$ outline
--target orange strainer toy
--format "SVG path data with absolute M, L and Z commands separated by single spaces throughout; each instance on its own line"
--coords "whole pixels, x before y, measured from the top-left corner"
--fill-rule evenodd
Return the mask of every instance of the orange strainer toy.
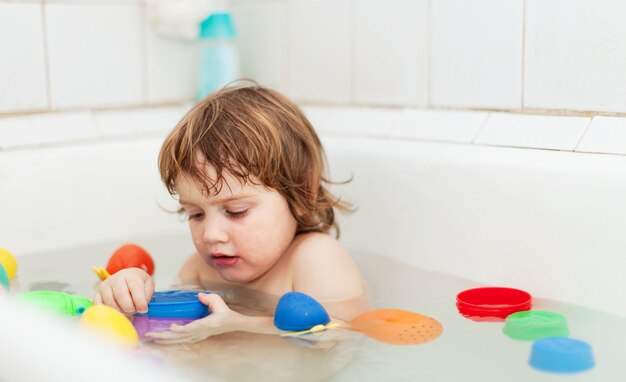
M 360 332 L 369 337 L 384 343 L 400 345 L 408 345 L 425 343 L 435 339 L 442 333 L 443 329 L 442 325 L 436 320 L 430 317 L 409 311 L 398 309 L 378 309 L 366 312 L 356 317 L 350 322 L 352 330 Z

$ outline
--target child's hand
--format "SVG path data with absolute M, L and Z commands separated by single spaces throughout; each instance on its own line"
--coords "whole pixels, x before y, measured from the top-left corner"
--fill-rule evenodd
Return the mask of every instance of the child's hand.
M 102 282 L 97 289 L 94 299 L 94 304 L 104 304 L 127 314 L 140 313 L 146 313 L 148 309 L 147 303 L 151 298 L 154 292 L 154 282 L 148 273 L 138 268 L 128 268 L 119 271 Z
M 206 317 L 194 321 L 185 325 L 172 324 L 169 331 L 146 333 L 146 336 L 156 340 L 155 342 L 161 344 L 172 344 L 197 342 L 212 336 L 235 330 L 237 330 L 237 325 L 247 317 L 230 309 L 218 294 L 210 294 L 200 293 L 199 298 L 201 302 L 208 306 L 211 313 Z

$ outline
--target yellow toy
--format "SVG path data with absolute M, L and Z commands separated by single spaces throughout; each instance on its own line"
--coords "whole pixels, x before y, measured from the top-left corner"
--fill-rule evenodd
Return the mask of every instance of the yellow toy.
M 4 268 L 10 281 L 13 280 L 15 276 L 17 269 L 17 262 L 13 254 L 6 250 L 7 249 L 0 248 L 0 263 Z
M 99 333 L 110 339 L 116 340 L 127 347 L 132 348 L 136 347 L 139 341 L 137 332 L 127 317 L 113 308 L 103 305 L 93 305 L 85 310 L 80 319 L 80 327 Z

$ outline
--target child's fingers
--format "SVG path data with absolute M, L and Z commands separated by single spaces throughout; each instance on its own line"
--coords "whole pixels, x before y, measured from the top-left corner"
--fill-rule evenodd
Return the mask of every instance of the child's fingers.
M 147 279 L 144 284 L 145 295 L 148 301 L 151 299 L 154 293 L 154 288 L 155 290 L 153 279 L 148 275 L 146 275 Z
M 146 313 L 148 309 L 147 303 L 148 303 L 144 281 L 138 278 L 127 279 L 126 282 L 132 299 L 131 303 L 138 313 Z
M 126 281 L 124 280 L 119 280 L 122 282 L 118 282 L 112 285 L 113 295 L 117 306 L 119 306 L 120 310 L 126 313 L 130 314 L 135 312 L 135 306 Z
M 101 296 L 102 302 L 103 304 L 111 307 L 117 310 L 121 310 L 114 296 L 113 291 L 110 287 L 102 287 L 99 289 L 99 293 Z
M 211 312 L 215 313 L 220 312 L 230 311 L 230 309 L 227 305 L 219 295 L 215 293 L 199 293 L 198 296 L 199 300 L 204 304 L 207 305 Z
M 93 303 L 94 305 L 103 304 L 102 296 L 101 295 L 99 291 L 98 291 L 94 297 L 93 299 Z

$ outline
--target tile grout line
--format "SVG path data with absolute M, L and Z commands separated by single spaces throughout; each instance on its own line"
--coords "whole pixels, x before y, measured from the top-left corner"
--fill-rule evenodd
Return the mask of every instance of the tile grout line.
M 48 43 L 48 36 L 46 10 L 46 3 L 42 0 L 40 5 L 41 9 L 43 42 L 44 58 L 45 76 L 47 105 L 47 109 L 49 112 L 52 108 L 51 81 L 50 76 L 49 48 Z
M 578 149 L 583 139 L 587 133 L 594 119 L 594 117 L 591 117 L 588 122 L 580 137 L 579 138 L 577 143 L 572 150 L 572 151 L 577 152 Z

